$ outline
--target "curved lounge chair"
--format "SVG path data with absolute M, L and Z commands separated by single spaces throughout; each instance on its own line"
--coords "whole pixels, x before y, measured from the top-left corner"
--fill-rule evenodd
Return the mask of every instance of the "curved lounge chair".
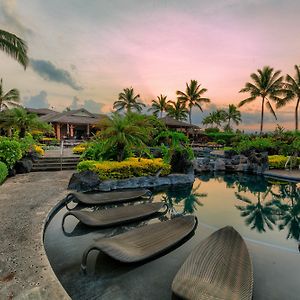
M 231 227 L 227 226 L 215 232 L 203 241 L 195 248 L 179 270 L 174 279 L 172 285 L 172 290 L 174 294 L 184 299 L 193 300 L 211 300 L 215 299 L 242 300 L 251 300 L 253 287 L 253 273 L 251 261 L 246 244 L 240 234 Z
M 103 251 L 105 253 L 115 259 L 122 262 L 127 263 L 139 262 L 153 257 L 169 249 L 181 241 L 195 229 L 197 222 L 195 217 L 190 215 L 191 216 L 182 216 L 170 220 L 148 225 L 108 238 L 103 238 L 99 240 L 86 249 L 83 255 L 82 260 L 81 268 L 84 272 L 86 269 L 87 258 L 90 251 L 95 250 Z
M 157 203 L 149 203 L 134 205 L 125 206 L 113 208 L 99 210 L 91 212 L 92 211 L 76 211 L 78 210 L 68 211 L 64 216 L 62 222 L 62 226 L 64 229 L 64 222 L 67 216 L 72 215 L 85 225 L 93 227 L 103 227 L 119 225 L 124 223 L 138 220 L 146 218 L 154 214 L 159 212 L 166 205 L 166 212 L 168 208 L 166 204 L 162 202 Z
M 84 204 L 91 205 L 100 205 L 118 203 L 135 200 L 144 197 L 150 199 L 152 194 L 150 190 L 144 189 L 132 189 L 134 190 L 114 191 L 109 192 L 91 193 L 87 193 L 73 192 L 68 194 L 66 198 L 66 205 L 72 201 Z

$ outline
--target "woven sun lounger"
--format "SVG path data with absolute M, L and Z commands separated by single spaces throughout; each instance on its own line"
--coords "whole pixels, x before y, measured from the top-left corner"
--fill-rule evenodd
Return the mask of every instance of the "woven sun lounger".
M 142 197 L 146 197 L 151 198 L 151 192 L 146 189 L 133 189 L 135 190 L 115 191 L 107 192 L 93 193 L 95 194 L 90 193 L 86 193 L 74 192 L 68 194 L 66 198 L 66 204 L 72 200 L 76 202 L 89 205 L 93 205 L 119 203 L 128 201 L 132 201 L 138 199 Z
M 90 251 L 95 250 L 101 251 L 113 258 L 124 263 L 131 263 L 138 262 L 152 258 L 171 248 L 180 242 L 191 233 L 195 229 L 197 222 L 195 216 L 181 216 L 174 219 L 140 227 L 115 236 L 107 238 L 103 238 L 99 240 L 86 249 L 83 255 L 81 267 L 84 272 L 86 269 L 87 258 Z
M 179 270 L 174 279 L 172 285 L 172 290 L 174 294 L 184 299 L 193 300 L 211 300 L 215 299 L 238 300 L 252 300 L 253 276 L 252 264 L 247 247 L 243 239 L 238 232 L 231 227 L 227 226 L 215 232 L 203 241 L 195 248 Z
M 167 205 L 161 201 L 157 203 L 149 203 L 134 205 L 124 206 L 113 208 L 99 210 L 91 212 L 92 211 L 82 211 L 76 210 L 68 211 L 64 216 L 62 221 L 62 225 L 64 228 L 64 222 L 66 217 L 70 215 L 76 217 L 79 221 L 88 226 L 95 227 L 103 227 L 114 226 L 133 221 L 144 219 L 159 212 L 165 205 L 168 210 Z

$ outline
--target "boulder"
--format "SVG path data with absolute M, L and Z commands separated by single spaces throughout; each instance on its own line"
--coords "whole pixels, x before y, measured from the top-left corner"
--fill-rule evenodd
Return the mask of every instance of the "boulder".
M 225 171 L 226 167 L 225 166 L 225 160 L 221 158 L 219 158 L 215 160 L 214 165 L 214 171 Z
M 97 190 L 101 182 L 98 175 L 96 173 L 89 170 L 87 170 L 82 172 L 76 173 L 73 174 L 69 182 L 68 189 L 71 189 L 83 192 Z
M 238 154 L 237 151 L 233 150 L 225 150 L 224 152 L 224 156 L 226 159 L 230 159 L 234 156 Z
M 17 174 L 29 173 L 31 170 L 33 166 L 33 163 L 31 159 L 27 158 L 23 158 L 15 164 L 15 169 Z
M 189 156 L 187 152 L 185 151 L 174 151 L 170 161 L 171 167 L 171 172 L 174 173 L 190 174 L 194 172 L 193 164 L 189 158 L 188 156 Z

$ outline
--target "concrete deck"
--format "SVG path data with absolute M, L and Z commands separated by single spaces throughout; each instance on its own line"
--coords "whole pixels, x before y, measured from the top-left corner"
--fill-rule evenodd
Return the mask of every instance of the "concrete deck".
M 66 188 L 70 177 L 73 171 L 60 171 L 58 172 L 40 172 L 18 175 L 16 177 L 10 178 L 0 187 L 0 227 L 1 233 L 0 268 L 0 299 L 70 299 L 58 281 L 48 261 L 43 244 L 43 229 L 46 218 L 50 211 L 67 193 Z
M 273 169 L 275 170 L 269 170 L 264 172 L 264 175 L 270 177 L 282 179 L 294 181 L 300 181 L 300 170 L 290 170 L 292 171 L 286 170 L 277 170 Z

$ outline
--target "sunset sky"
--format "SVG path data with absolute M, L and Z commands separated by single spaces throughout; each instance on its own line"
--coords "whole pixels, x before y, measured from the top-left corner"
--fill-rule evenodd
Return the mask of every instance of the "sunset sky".
M 207 95 L 213 103 L 207 106 L 204 114 L 195 109 L 193 116 L 194 123 L 199 124 L 204 116 L 216 107 L 222 108 L 231 103 L 236 104 L 248 95 L 237 93 L 249 79 L 249 75 L 265 65 L 281 70 L 283 74 L 289 73 L 294 76 L 294 64 L 300 64 L 300 41 L 299 37 L 300 19 L 300 1 L 258 0 L 212 0 L 208 1 L 190 0 L 185 1 L 149 0 L 87 0 L 53 0 L 49 1 L 37 0 L 0 0 L 0 28 L 15 33 L 28 42 L 31 64 L 25 72 L 20 65 L 2 52 L 0 53 L 1 71 L 5 91 L 15 87 L 20 90 L 23 104 L 32 107 L 52 107 L 56 110 L 62 110 L 69 105 L 73 108 L 83 106 L 93 112 L 109 112 L 120 91 L 124 88 L 132 86 L 147 105 L 159 94 L 166 94 L 169 99 L 175 99 L 175 90 L 184 90 L 186 82 L 195 79 L 208 89 Z M 277 123 L 268 112 L 265 121 L 266 129 L 272 128 L 278 123 L 287 128 L 293 128 L 294 103 L 278 112 L 279 119 Z M 242 129 L 258 129 L 260 107 L 258 103 L 243 107 L 243 120 Z

